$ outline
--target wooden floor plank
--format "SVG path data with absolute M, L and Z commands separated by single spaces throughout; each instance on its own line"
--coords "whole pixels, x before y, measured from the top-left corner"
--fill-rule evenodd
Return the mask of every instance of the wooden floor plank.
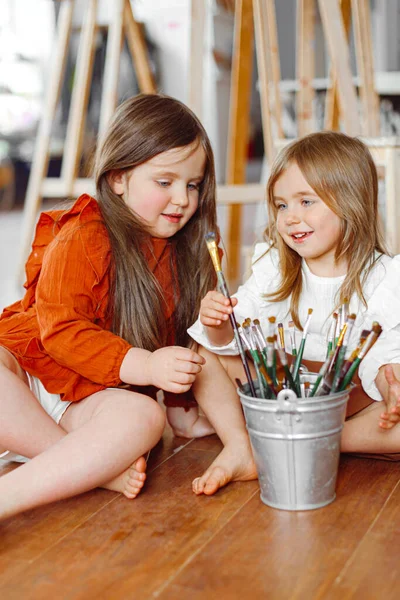
M 1 586 L 19 573 L 24 572 L 25 568 L 48 550 L 54 547 L 59 540 L 68 537 L 69 533 L 91 517 L 103 507 L 119 498 L 119 494 L 104 490 L 97 489 L 80 496 L 29 511 L 0 523 L 0 598 L 1 596 Z M 167 426 L 162 441 L 151 451 L 148 463 L 148 471 L 150 474 L 192 440 L 174 437 L 170 428 Z M 11 462 L 0 465 L 0 476 L 5 475 L 12 470 L 19 467 L 18 463 Z M 220 444 L 215 436 L 214 444 Z
M 23 578 L 13 578 L 5 585 L 0 587 L 0 597 L 9 600 L 24 598 L 24 600 L 54 598 L 61 589 L 64 599 L 112 598 L 116 600 L 120 598 L 149 597 L 160 589 L 198 552 L 224 527 L 258 490 L 257 482 L 232 484 L 213 497 L 197 497 L 192 493 L 190 483 L 194 476 L 200 473 L 208 466 L 221 447 L 218 443 L 218 449 L 211 451 L 191 450 L 189 445 L 161 465 L 149 480 L 143 493 L 134 502 L 120 497 L 83 523 L 25 569 Z M 216 440 L 210 440 L 212 446 Z
M 338 598 L 345 600 L 349 598 L 363 600 L 383 598 L 387 600 L 397 600 L 400 595 L 398 579 L 400 554 L 400 483 L 399 483 L 370 529 L 334 583 L 331 590 L 326 596 L 326 600 L 334 600 Z
M 257 493 L 238 513 L 182 571 L 158 596 L 163 600 L 171 600 L 178 597 L 203 598 L 240 598 L 297 599 L 324 598 L 337 577 L 361 542 L 384 505 L 386 500 L 399 481 L 399 468 L 397 464 L 346 457 L 341 457 L 336 501 L 326 507 L 313 511 L 294 512 L 280 511 L 263 505 Z M 397 529 L 400 521 L 398 512 L 395 513 Z M 363 571 L 360 565 L 360 580 Z

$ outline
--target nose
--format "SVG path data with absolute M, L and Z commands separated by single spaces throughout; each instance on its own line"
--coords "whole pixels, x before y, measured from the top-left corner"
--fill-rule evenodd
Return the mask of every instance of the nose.
M 301 220 L 296 210 L 292 208 L 288 208 L 285 212 L 285 224 L 288 226 L 294 225 L 300 223 Z
M 187 206 L 189 202 L 188 191 L 185 185 L 185 188 L 181 189 L 181 188 L 175 190 L 175 191 L 171 199 L 171 203 L 176 206 L 180 206 L 183 207 Z

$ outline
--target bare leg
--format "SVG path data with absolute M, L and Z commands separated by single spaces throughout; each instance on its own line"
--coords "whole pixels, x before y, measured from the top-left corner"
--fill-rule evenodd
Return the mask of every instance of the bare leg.
M 200 406 L 208 418 L 224 445 L 223 450 L 202 476 L 197 478 L 193 482 L 193 491 L 197 494 L 211 495 L 230 481 L 243 481 L 257 479 L 257 474 L 240 402 L 236 391 L 236 387 L 233 383 L 234 377 L 243 377 L 243 369 L 239 357 L 228 357 L 216 355 L 200 347 L 197 351 L 205 357 L 207 362 L 202 371 L 197 377 L 193 385 L 194 394 Z
M 0 452 L 9 450 L 31 458 L 42 452 L 50 446 L 60 440 L 65 435 L 65 431 L 58 425 L 53 420 L 45 411 L 30 390 L 25 372 L 21 368 L 16 360 L 7 350 L 0 348 L 0 424 Z
M 379 425 L 383 402 L 375 402 L 369 406 L 352 418 L 345 422 L 342 434 L 341 447 L 341 452 L 356 453 L 387 454 L 400 452 L 400 427 L 395 427 L 391 429 L 382 429 Z
M 166 412 L 168 421 L 173 430 L 174 434 L 179 437 L 192 438 L 196 438 L 214 434 L 215 430 L 205 416 L 200 415 L 198 407 L 192 407 L 188 410 L 186 410 L 182 407 L 167 407 Z
M 155 401 L 145 396 L 122 390 L 105 390 L 69 407 L 63 418 L 63 425 L 71 428 L 68 434 L 47 415 L 30 391 L 16 362 L 7 351 L 0 349 L 0 389 L 7 390 L 7 394 L 0 394 L 0 412 L 2 416 L 0 432 L 0 446 L 33 458 L 27 463 L 0 478 L 0 519 L 34 507 L 74 495 L 104 484 L 131 497 L 135 496 L 139 487 L 136 480 L 129 490 L 129 474 L 124 476 L 129 466 L 136 461 L 136 471 L 144 476 L 143 454 L 156 444 L 162 434 L 165 422 L 164 412 Z

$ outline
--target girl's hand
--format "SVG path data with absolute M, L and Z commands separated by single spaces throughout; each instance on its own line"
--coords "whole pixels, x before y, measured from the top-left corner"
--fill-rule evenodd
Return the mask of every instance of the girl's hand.
M 384 398 L 386 405 L 386 411 L 380 415 L 381 421 L 379 424 L 382 429 L 392 429 L 400 420 L 400 383 L 395 374 L 392 365 L 386 365 L 384 368 L 384 373 L 388 387 L 387 393 Z
M 200 322 L 207 327 L 219 327 L 227 322 L 231 313 L 233 312 L 233 307 L 237 305 L 238 300 L 235 297 L 231 298 L 231 302 L 221 293 L 217 291 L 209 291 L 201 302 L 200 313 Z
M 204 358 L 195 352 L 187 348 L 176 346 L 160 348 L 151 353 L 146 362 L 147 377 L 150 384 L 161 389 L 174 393 L 182 393 L 188 391 L 202 369 L 202 365 L 206 362 Z

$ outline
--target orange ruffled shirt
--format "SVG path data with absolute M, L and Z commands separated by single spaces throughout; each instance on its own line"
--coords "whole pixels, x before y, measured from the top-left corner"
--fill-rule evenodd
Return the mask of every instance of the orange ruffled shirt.
M 97 202 L 88 195 L 81 195 L 69 211 L 53 211 L 42 213 L 37 226 L 31 253 L 26 265 L 26 292 L 23 299 L 6 308 L 0 316 L 0 344 L 11 352 L 25 371 L 41 380 L 47 391 L 59 394 L 63 400 L 77 401 L 105 388 L 123 386 L 119 376 L 120 366 L 131 345 L 125 340 L 111 332 L 111 319 L 109 313 L 111 278 L 111 249 L 108 235 Z M 145 254 L 150 267 L 164 291 L 166 320 L 172 319 L 175 303 L 170 262 L 171 243 L 166 239 L 152 238 L 153 249 Z M 189 397 L 184 394 L 174 405 L 188 406 Z M 169 336 L 173 344 L 173 330 Z

